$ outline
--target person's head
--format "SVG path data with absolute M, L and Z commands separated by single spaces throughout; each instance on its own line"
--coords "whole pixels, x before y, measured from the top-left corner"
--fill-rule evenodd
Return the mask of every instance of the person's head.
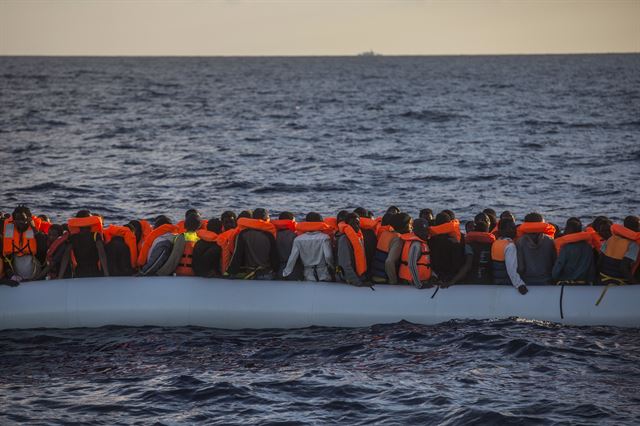
M 386 214 L 396 214 L 400 213 L 400 209 L 397 206 L 393 205 L 391 207 L 390 205 L 386 211 Z
M 83 209 L 85 210 L 80 210 L 76 213 L 75 217 L 78 218 L 86 218 L 92 216 L 90 210 Z
M 637 216 L 630 215 L 625 218 L 623 223 L 625 227 L 633 231 L 638 232 L 640 231 L 640 218 Z
M 41 214 L 37 216 L 42 222 L 52 223 L 49 217 L 45 214 Z
M 170 218 L 168 216 L 164 215 L 160 215 L 156 217 L 154 221 L 154 228 L 157 228 L 163 225 L 170 224 L 172 224 L 172 222 Z
M 419 218 L 425 219 L 430 223 L 432 223 L 434 219 L 434 217 L 432 209 L 426 208 L 425 209 L 421 209 L 419 213 Z
M 413 221 L 410 215 L 406 213 L 400 213 L 393 216 L 392 221 L 392 225 L 395 231 L 402 234 L 412 232 Z
M 449 209 L 445 209 L 441 211 L 445 213 L 450 217 L 450 221 L 451 220 L 455 219 L 455 215 L 453 211 Z
M 423 218 L 417 218 L 413 223 L 413 233 L 425 242 L 429 237 L 429 221 Z
M 294 220 L 295 218 L 294 214 L 293 213 L 288 211 L 285 211 L 280 213 L 278 219 L 283 220 Z
M 544 220 L 543 216 L 539 213 L 535 212 L 532 212 L 527 214 L 524 218 L 524 222 L 529 222 L 533 223 L 538 222 L 544 222 Z
M 191 215 L 186 216 L 184 223 L 185 230 L 188 232 L 193 232 L 197 231 L 200 227 L 201 225 L 201 221 L 200 216 L 195 214 L 191 214 Z
M 231 211 L 226 211 L 221 214 L 221 215 L 220 219 L 222 223 L 223 228 L 226 230 L 233 229 L 237 226 L 236 222 L 237 218 L 235 213 Z
M 516 225 L 514 221 L 510 219 L 506 218 L 501 220 L 498 227 L 499 235 L 502 237 L 515 238 L 516 234 Z
M 474 217 L 474 225 L 475 231 L 482 232 L 489 232 L 490 227 L 491 225 L 491 221 L 490 216 L 483 212 L 478 214 Z
M 436 215 L 435 221 L 435 225 L 441 225 L 446 223 L 451 222 L 452 219 L 450 215 L 444 211 L 442 211 Z
M 382 218 L 381 221 L 381 225 L 384 226 L 390 225 L 393 226 L 391 222 L 392 222 L 392 218 L 399 213 L 385 213 Z
M 222 231 L 223 224 L 221 220 L 215 217 L 208 220 L 206 227 L 207 230 L 213 232 L 219 235 Z
M 613 223 L 611 220 L 607 219 L 600 222 L 599 226 L 595 229 L 600 236 L 605 240 L 609 239 L 612 235 L 611 231 L 611 227 Z
M 200 212 L 196 209 L 192 209 L 194 208 L 186 210 L 185 215 L 185 221 L 189 216 L 194 215 L 200 218 L 201 216 Z
M 15 226 L 17 230 L 21 233 L 25 232 L 28 228 L 32 220 L 31 212 L 29 208 L 23 205 L 19 205 L 19 206 L 15 208 L 12 214 L 12 218 Z
M 360 230 L 360 216 L 354 212 L 355 213 L 348 213 L 345 219 L 345 223 L 353 228 L 355 232 L 361 231 Z
M 509 219 L 515 222 L 515 217 L 510 211 L 506 210 L 500 214 L 500 220 L 507 219 Z
M 253 211 L 249 210 L 244 210 L 240 212 L 238 216 L 238 219 L 243 218 L 252 218 L 253 214 Z
M 497 215 L 495 210 L 491 208 L 486 208 L 481 212 L 488 216 L 489 221 L 489 225 L 492 230 L 494 228 L 497 223 Z
M 49 228 L 47 235 L 49 244 L 53 242 L 58 238 L 63 235 L 63 229 L 61 225 L 57 224 L 52 224 Z
M 598 230 L 601 224 L 609 220 L 606 216 L 599 215 L 601 216 L 596 216 L 592 222 L 591 226 L 592 226 L 594 230 Z
M 349 212 L 345 210 L 342 210 L 338 212 L 336 217 L 337 221 L 337 223 L 344 222 L 346 221 L 346 218 L 349 213 Z
M 471 232 L 476 231 L 476 229 L 474 221 L 466 221 L 465 224 L 465 232 L 467 233 Z
M 576 217 L 572 217 L 567 220 L 565 225 L 564 232 L 565 235 L 570 234 L 577 233 L 582 231 L 582 225 L 581 221 L 577 218 Z
M 263 208 L 256 208 L 253 212 L 252 216 L 254 220 L 255 219 L 267 221 L 269 220 L 269 215 L 267 210 Z
M 370 217 L 369 214 L 368 210 L 362 207 L 356 207 L 358 208 L 354 209 L 353 213 L 356 213 L 359 217 L 364 218 L 362 217 L 366 218 Z
M 323 218 L 322 217 L 319 213 L 315 212 L 309 212 L 306 216 L 305 218 L 306 222 L 323 222 Z

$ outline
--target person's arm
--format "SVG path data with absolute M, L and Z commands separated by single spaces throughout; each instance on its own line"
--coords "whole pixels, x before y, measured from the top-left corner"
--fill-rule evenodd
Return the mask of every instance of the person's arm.
M 60 268 L 58 272 L 58 279 L 63 279 L 70 262 L 70 260 L 71 252 L 72 248 L 70 243 L 66 243 L 60 264 Z
M 515 244 L 509 243 L 505 249 L 505 266 L 508 274 L 513 286 L 518 289 L 521 294 L 526 294 L 528 291 L 526 285 L 520 276 L 518 272 L 518 259 L 517 250 Z
M 420 281 L 418 269 L 418 262 L 420 258 L 422 253 L 421 245 L 418 241 L 413 241 L 410 246 L 408 256 L 408 266 L 412 277 L 413 285 L 417 288 L 422 288 L 424 284 Z
M 330 238 L 327 235 L 327 238 L 323 239 L 322 243 L 322 247 L 324 258 L 326 263 L 329 268 L 333 268 L 334 265 L 333 252 Z
M 350 243 L 346 237 L 342 237 L 342 243 L 338 245 L 338 256 L 340 265 L 342 269 L 345 281 L 349 284 L 358 286 L 362 284 L 362 280 L 358 276 L 354 269 L 352 259 L 352 249 Z
M 516 262 L 517 269 L 516 270 L 518 274 L 524 274 L 526 270 L 526 260 L 524 254 L 524 250 L 520 249 L 519 248 L 519 244 L 513 243 L 512 243 L 514 247 L 515 250 Z M 512 245 L 510 244 L 509 243 L 508 247 Z M 522 242 L 522 239 L 518 240 Z M 527 237 L 522 237 L 525 238 Z M 506 254 L 506 249 L 505 252 Z
M 403 246 L 403 240 L 398 237 L 394 237 L 389 246 L 389 250 L 387 258 L 385 262 L 385 271 L 388 278 L 388 284 L 398 284 L 397 267 L 398 263 L 400 259 Z
M 104 276 L 107 277 L 109 276 L 109 272 L 108 267 L 107 258 L 102 238 L 98 236 L 98 238 L 96 238 L 96 246 L 100 263 L 103 271 Z
M 286 265 L 283 271 L 283 277 L 286 277 L 291 274 L 296 263 L 299 257 L 300 252 L 299 249 L 299 241 L 297 237 L 293 242 L 292 249 Z
M 566 247 L 563 247 L 560 252 L 559 256 L 556 260 L 552 269 L 552 281 L 558 281 L 562 275 L 562 273 L 567 261 L 567 252 Z
M 244 232 L 246 231 L 241 231 L 236 237 L 235 246 L 227 271 L 230 274 L 235 274 L 239 273 L 243 263 L 245 248 L 245 243 Z
M 621 266 L 622 272 L 629 284 L 634 284 L 635 282 L 633 271 L 633 266 L 640 253 L 640 247 L 636 242 L 631 242 L 628 247 L 623 259 L 622 258 Z

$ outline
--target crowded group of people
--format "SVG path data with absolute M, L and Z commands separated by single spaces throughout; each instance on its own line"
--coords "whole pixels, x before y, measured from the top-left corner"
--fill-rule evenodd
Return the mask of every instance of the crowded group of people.
M 557 284 L 631 284 L 639 282 L 640 220 L 638 216 L 628 216 L 620 225 L 600 215 L 585 227 L 576 217 L 569 218 L 563 229 L 545 221 L 540 213 L 528 213 L 519 225 L 511 212 L 506 211 L 497 216 L 493 209 L 486 209 L 462 225 L 450 209 L 434 215 L 430 209 L 422 209 L 416 219 L 392 205 L 381 218 L 360 207 L 351 212 L 342 209 L 335 217 L 324 217 L 316 212 L 309 212 L 300 223 L 291 212 L 283 212 L 274 220 L 263 207 L 236 213 L 227 211 L 206 221 L 196 209 L 187 210 L 183 220 L 175 223 L 165 215 L 157 216 L 152 222 L 138 218 L 122 225 L 104 225 L 102 216 L 83 209 L 64 224 L 53 224 L 46 215 L 35 216 L 28 207 L 20 205 L 10 214 L 0 213 L 0 229 L 2 233 L 2 261 L 0 265 L 0 283 L 14 286 L 26 281 L 80 277 L 119 276 L 193 276 L 238 279 L 342 282 L 357 286 L 371 286 L 377 284 L 401 284 L 424 288 L 436 285 L 443 287 L 459 284 L 510 284 L 522 294 L 527 294 L 527 286 Z

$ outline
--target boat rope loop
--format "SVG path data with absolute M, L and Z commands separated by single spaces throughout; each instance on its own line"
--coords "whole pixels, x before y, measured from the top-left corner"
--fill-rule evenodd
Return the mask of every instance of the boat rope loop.
M 602 282 L 608 282 L 608 283 L 603 290 L 600 296 L 596 301 L 595 306 L 599 306 L 605 295 L 610 287 L 621 286 L 627 284 L 623 279 L 609 276 L 601 273 L 601 277 L 603 278 Z

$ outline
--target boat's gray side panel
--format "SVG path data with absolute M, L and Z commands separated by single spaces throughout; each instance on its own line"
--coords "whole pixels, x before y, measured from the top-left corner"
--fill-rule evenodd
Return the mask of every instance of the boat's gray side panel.
M 420 290 L 406 286 L 377 285 L 374 290 L 333 283 L 305 283 L 225 280 L 177 277 L 155 277 L 150 278 L 97 278 L 25 283 L 16 288 L 0 287 L 0 329 L 49 327 L 54 328 L 81 327 L 96 327 L 107 325 L 146 326 L 180 326 L 191 325 L 231 329 L 246 328 L 294 328 L 315 325 L 322 326 L 355 327 L 405 320 L 421 324 L 433 324 L 453 319 L 485 319 L 515 317 L 577 325 L 606 325 L 640 327 L 640 285 L 610 288 L 599 307 L 594 306 L 604 287 L 565 287 L 563 301 L 564 320 L 560 316 L 560 286 L 531 287 L 528 295 L 522 296 L 511 286 L 475 285 L 461 285 L 441 290 L 432 298 L 435 288 Z

